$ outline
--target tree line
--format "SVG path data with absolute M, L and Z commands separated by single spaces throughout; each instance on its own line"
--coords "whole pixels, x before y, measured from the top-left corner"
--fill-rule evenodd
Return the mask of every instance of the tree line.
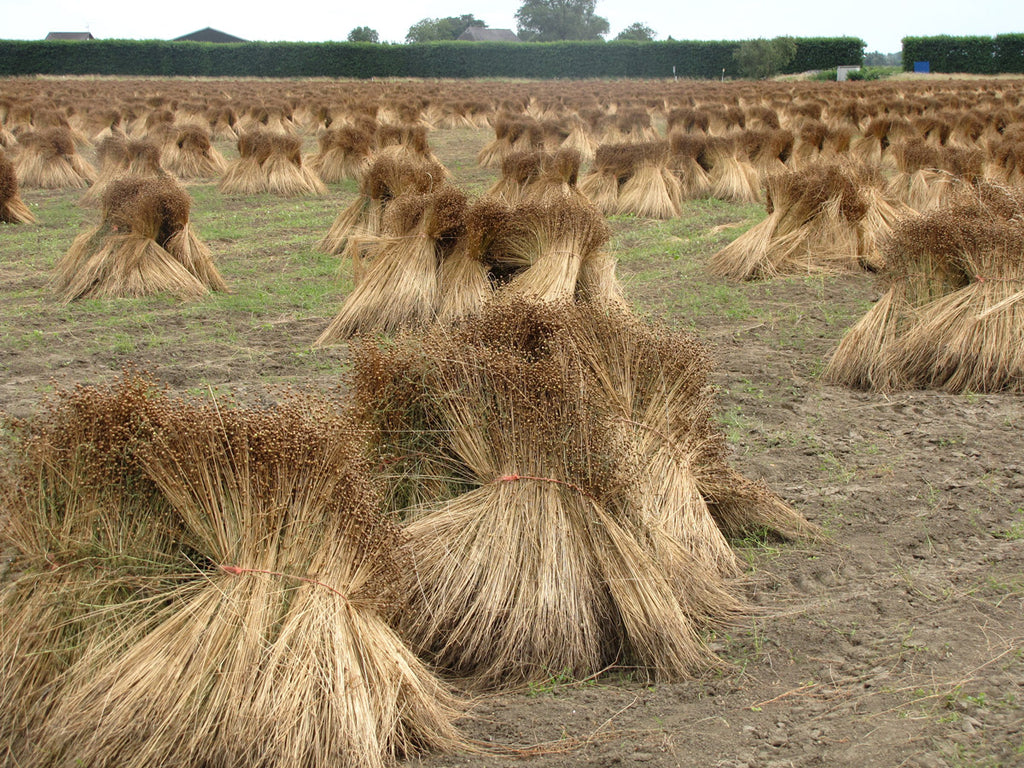
M 596 0 L 525 0 L 516 13 L 517 27 L 516 34 L 523 42 L 549 42 L 571 40 L 601 40 L 611 31 L 608 19 L 596 14 Z M 488 28 L 488 23 L 472 14 L 438 18 L 423 18 L 410 27 L 404 41 L 408 44 L 455 40 L 471 27 Z M 614 40 L 654 41 L 656 31 L 642 22 L 634 22 L 619 33 Z M 348 42 L 380 43 L 378 32 L 370 27 L 360 26 L 349 31 Z

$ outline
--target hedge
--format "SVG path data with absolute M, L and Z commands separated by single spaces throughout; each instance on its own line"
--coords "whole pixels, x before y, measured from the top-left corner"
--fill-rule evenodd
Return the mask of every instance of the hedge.
M 338 42 L 316 43 L 255 42 L 222 44 L 189 42 L 113 40 L 72 41 L 0 41 L 0 75 L 72 75 L 318 77 L 355 78 L 390 77 L 473 78 L 658 78 L 677 77 L 713 79 L 738 76 L 732 54 L 739 42 L 721 41 L 569 41 L 549 43 L 480 43 L 455 41 L 407 45 Z M 798 52 L 787 73 L 861 63 L 865 43 L 857 38 L 796 38 Z
M 1024 73 L 1024 34 L 1000 34 L 994 37 L 980 36 L 959 36 L 907 37 L 903 39 L 903 68 L 907 71 L 913 71 L 914 62 L 927 61 L 931 72 L 988 74 L 1009 73 Z

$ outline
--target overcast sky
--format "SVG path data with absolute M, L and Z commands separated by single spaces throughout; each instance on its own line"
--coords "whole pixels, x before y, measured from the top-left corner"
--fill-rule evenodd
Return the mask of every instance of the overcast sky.
M 310 0 L 296 5 L 235 0 L 174 0 L 168 3 L 133 0 L 0 0 L 0 39 L 42 39 L 50 31 L 90 31 L 96 38 L 171 39 L 209 26 L 248 40 L 324 41 L 345 39 L 352 28 L 365 25 L 377 30 L 382 41 L 402 42 L 410 26 L 424 17 L 458 16 L 469 12 L 495 28 L 515 28 L 515 14 L 522 0 L 438 0 L 429 4 L 412 0 L 353 2 Z M 912 3 L 889 0 L 782 0 L 736 0 L 721 2 L 666 0 L 597 0 L 596 12 L 610 21 L 611 37 L 633 22 L 642 22 L 655 30 L 657 39 L 734 40 L 783 35 L 804 36 L 855 36 L 867 41 L 867 51 L 899 52 L 903 36 L 962 35 L 988 35 L 1024 31 L 1024 0 L 934 0 Z

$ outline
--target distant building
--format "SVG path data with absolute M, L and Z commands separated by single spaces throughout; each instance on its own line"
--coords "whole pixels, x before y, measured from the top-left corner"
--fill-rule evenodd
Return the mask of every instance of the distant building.
M 520 40 L 515 33 L 508 29 L 495 29 L 471 26 L 457 38 L 458 40 L 478 42 L 517 42 Z
M 231 35 L 209 27 L 200 30 L 174 39 L 171 41 L 187 41 L 217 43 L 239 43 L 248 42 L 247 40 Z
M 94 36 L 89 32 L 49 32 L 45 39 L 46 41 L 55 40 L 68 41 L 95 40 Z

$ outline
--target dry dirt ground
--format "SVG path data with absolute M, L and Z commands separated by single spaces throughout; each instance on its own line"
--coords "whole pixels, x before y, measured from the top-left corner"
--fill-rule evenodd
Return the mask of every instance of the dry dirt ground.
M 733 441 L 735 465 L 749 476 L 761 476 L 828 534 L 823 545 L 746 545 L 749 569 L 743 588 L 754 610 L 750 618 L 714 641 L 726 665 L 693 681 L 649 686 L 614 677 L 479 699 L 470 731 L 478 741 L 538 745 L 515 756 L 431 758 L 423 766 L 599 766 L 627 764 L 766 768 L 788 766 L 1024 766 L 1024 469 L 1020 399 L 1005 395 L 955 396 L 931 392 L 869 395 L 822 384 L 810 375 L 837 340 L 818 312 L 809 307 L 800 322 L 811 324 L 816 342 L 803 349 L 778 349 L 779 328 L 712 321 L 699 331 L 717 347 L 722 406 Z M 772 302 L 798 304 L 842 302 L 866 290 L 863 276 L 835 280 L 820 297 L 800 282 L 774 286 Z
M 637 309 L 698 332 L 715 350 L 722 419 L 738 470 L 761 477 L 827 534 L 821 543 L 736 542 L 748 566 L 740 589 L 752 606 L 749 616 L 710 640 L 724 663 L 693 680 L 650 685 L 621 669 L 585 682 L 553 679 L 525 690 L 475 696 L 464 726 L 478 753 L 424 756 L 408 763 L 426 768 L 472 764 L 488 768 L 625 765 L 760 768 L 791 766 L 1024 766 L 1024 412 L 1020 396 L 908 392 L 885 395 L 860 393 L 822 383 L 819 372 L 847 326 L 868 307 L 877 290 L 869 274 L 783 279 L 760 285 L 732 286 L 704 275 L 703 266 L 713 249 L 736 235 L 727 228 L 695 249 L 689 246 L 701 233 L 676 230 L 652 247 L 645 223 L 625 218 L 613 222 L 624 257 L 619 269 Z M 216 385 L 245 397 L 269 383 L 288 381 L 319 386 L 334 382 L 344 368 L 344 349 L 310 355 L 308 345 L 325 325 L 343 290 L 284 309 L 272 302 L 287 281 L 252 298 L 244 285 L 254 269 L 283 270 L 288 260 L 311 259 L 312 245 L 350 192 L 335 190 L 327 203 L 260 201 L 270 212 L 322 205 L 318 226 L 267 218 L 278 229 L 250 237 L 195 208 L 199 229 L 220 227 L 212 244 L 237 295 L 210 304 L 210 316 L 164 301 L 130 304 L 134 325 L 97 305 L 61 309 L 46 295 L 46 268 L 69 244 L 57 230 L 72 231 L 95 214 L 66 209 L 61 224 L 43 217 L 36 234 L 15 241 L 0 227 L 0 408 L 22 415 L 32 411 L 52 377 L 64 384 L 110 378 L 129 360 L 149 366 L 179 390 Z M 472 157 L 488 136 L 432 137 L 455 176 L 480 189 L 492 176 L 473 167 Z M 74 197 L 27 190 L 23 196 L 39 210 Z M 681 310 L 677 297 L 696 288 L 697 311 Z M 718 208 L 701 226 L 742 215 Z M 228 199 L 223 210 L 245 210 L 246 201 Z

